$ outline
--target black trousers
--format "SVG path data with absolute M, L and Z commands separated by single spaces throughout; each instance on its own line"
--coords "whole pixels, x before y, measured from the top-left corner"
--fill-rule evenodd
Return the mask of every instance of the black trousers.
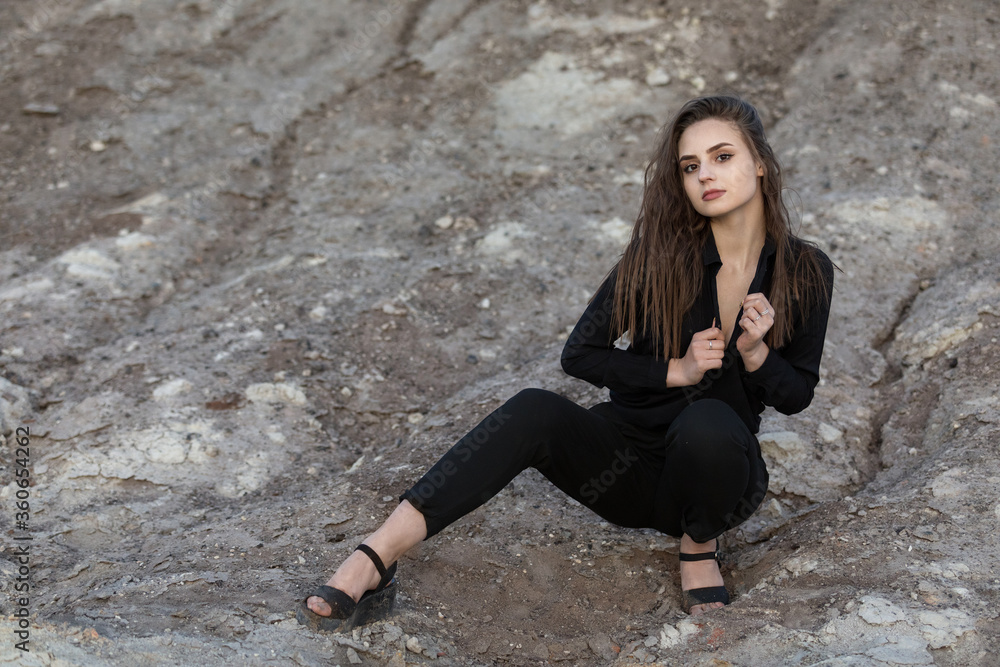
M 686 533 L 697 542 L 705 542 L 742 523 L 756 510 L 766 494 L 768 477 L 756 438 L 728 404 L 715 399 L 698 400 L 686 408 L 664 432 L 647 432 L 619 420 L 610 402 L 586 409 L 557 394 L 542 389 L 527 389 L 516 394 L 455 444 L 414 486 L 401 495 L 424 515 L 429 538 L 491 498 L 524 469 L 534 467 L 560 489 L 610 522 L 624 527 L 651 528 L 676 537 Z

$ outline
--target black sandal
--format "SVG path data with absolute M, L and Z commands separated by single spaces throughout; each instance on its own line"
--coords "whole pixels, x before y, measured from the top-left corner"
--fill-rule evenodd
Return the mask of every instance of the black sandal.
M 343 632 L 365 624 L 386 618 L 393 610 L 396 593 L 395 575 L 397 568 L 396 562 L 387 569 L 377 553 L 368 545 L 362 544 L 355 548 L 366 554 L 376 566 L 381 578 L 376 588 L 365 592 L 357 602 L 341 590 L 325 585 L 320 586 L 302 601 L 297 612 L 296 617 L 299 623 L 312 629 L 333 632 Z M 321 597 L 331 608 L 330 616 L 322 616 L 310 610 L 305 601 L 312 596 Z
M 693 606 L 718 602 L 728 605 L 730 601 L 728 590 L 723 586 L 715 586 L 686 590 L 682 590 L 682 606 L 685 612 L 690 615 Z M 693 554 L 679 553 L 679 560 L 687 562 L 714 559 L 721 563 L 721 558 L 718 539 L 716 539 L 716 549 L 712 552 Z

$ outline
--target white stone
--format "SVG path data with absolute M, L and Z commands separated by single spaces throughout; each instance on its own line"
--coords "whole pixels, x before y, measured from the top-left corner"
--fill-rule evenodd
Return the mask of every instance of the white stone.
M 232 479 L 225 480 L 216 486 L 216 490 L 221 494 L 230 497 L 239 497 L 249 492 L 255 491 L 268 481 L 275 466 L 268 455 L 262 452 L 257 452 L 245 458 Z
M 519 247 L 515 247 L 515 240 L 527 239 L 535 236 L 521 223 L 508 221 L 499 223 L 476 244 L 477 251 L 483 254 L 496 257 L 505 262 L 512 262 L 522 258 L 525 252 Z
M 259 383 L 248 386 L 245 392 L 248 400 L 255 403 L 282 403 L 291 405 L 302 406 L 307 403 L 305 395 L 300 389 L 293 385 L 286 383 Z
M 840 430 L 824 422 L 820 422 L 818 429 L 818 432 L 822 440 L 828 444 L 833 443 L 839 440 L 843 437 L 843 432 Z
M 384 303 L 381 309 L 384 313 L 394 316 L 404 316 L 408 312 L 406 308 L 397 306 L 392 303 Z
M 309 312 L 309 316 L 312 320 L 317 322 L 321 321 L 327 316 L 328 310 L 325 306 L 319 305 L 314 308 Z
M 193 386 L 190 382 L 182 378 L 178 378 L 159 385 L 153 392 L 153 399 L 160 400 L 185 393 L 191 390 Z
M 95 250 L 87 248 L 69 250 L 58 257 L 57 261 L 61 263 L 73 266 L 104 270 L 106 272 L 110 272 L 117 271 L 120 267 L 119 263 L 103 254 Z
M 115 239 L 115 243 L 118 248 L 124 251 L 129 252 L 136 250 L 140 248 L 151 247 L 155 241 L 154 237 L 138 232 L 132 232 L 119 237 Z
M 601 234 L 604 238 L 611 241 L 617 245 L 624 245 L 631 236 L 633 225 L 626 222 L 619 217 L 615 217 L 610 220 L 600 224 L 599 227 Z
M 781 431 L 761 434 L 757 437 L 766 456 L 777 459 L 790 458 L 798 459 L 806 456 L 811 448 L 805 443 L 797 433 L 788 431 Z
M 967 613 L 957 609 L 952 608 L 939 611 L 922 611 L 919 615 L 919 620 L 923 625 L 921 629 L 923 636 L 928 640 L 930 647 L 935 649 L 953 646 L 961 636 L 974 630 L 974 623 Z
M 451 228 L 454 222 L 454 218 L 450 215 L 446 215 L 436 219 L 434 225 L 441 229 L 447 229 Z
M 655 68 L 648 73 L 645 80 L 647 85 L 652 86 L 663 86 L 669 84 L 671 80 L 670 75 L 662 68 Z
M 876 596 L 865 596 L 860 599 L 861 604 L 858 613 L 861 618 L 872 625 L 886 625 L 902 621 L 906 619 L 906 614 L 902 609 L 886 599 Z
M 118 449 L 111 452 L 110 460 L 101 464 L 101 475 L 125 479 L 132 477 L 149 480 L 159 479 L 153 470 L 145 470 L 149 466 L 144 464 L 144 460 L 153 463 L 176 465 L 184 462 L 187 456 L 188 444 L 184 435 L 166 427 L 152 428 L 123 433 L 116 439 L 119 445 Z
M 66 268 L 66 274 L 75 278 L 90 279 L 109 281 L 114 278 L 114 274 L 106 270 L 96 267 L 84 264 L 69 264 Z
M 818 560 L 802 556 L 797 556 L 788 560 L 784 565 L 785 569 L 795 576 L 814 571 L 818 566 Z
M 942 498 L 959 497 L 964 495 L 968 487 L 962 480 L 966 473 L 963 468 L 953 468 L 936 477 L 930 485 L 932 493 L 935 498 Z
M 682 620 L 675 625 L 665 624 L 661 630 L 659 638 L 660 647 L 666 649 L 671 648 L 685 641 L 689 636 L 698 633 L 698 626 L 690 621 Z

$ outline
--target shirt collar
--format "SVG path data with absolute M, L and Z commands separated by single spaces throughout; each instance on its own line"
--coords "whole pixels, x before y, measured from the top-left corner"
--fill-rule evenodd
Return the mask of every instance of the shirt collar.
M 709 228 L 709 232 L 703 248 L 703 265 L 708 266 L 714 264 L 722 265 L 722 261 L 717 248 L 711 228 Z M 775 253 L 776 249 L 774 241 L 768 236 L 766 236 L 764 245 L 761 254 L 761 259 L 769 258 Z

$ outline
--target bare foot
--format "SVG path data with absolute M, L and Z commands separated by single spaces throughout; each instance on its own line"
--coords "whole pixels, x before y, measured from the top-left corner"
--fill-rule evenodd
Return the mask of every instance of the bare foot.
M 680 561 L 681 586 L 684 591 L 707 587 L 724 586 L 724 581 L 715 558 L 697 561 Z M 717 544 L 715 539 L 705 543 L 695 543 L 686 533 L 681 540 L 681 553 L 696 554 L 715 551 Z M 725 606 L 721 601 L 691 606 L 690 614 L 694 616 L 701 615 L 712 609 L 721 608 Z
M 366 554 L 360 551 L 354 551 L 328 581 L 326 585 L 340 590 L 347 593 L 356 603 L 367 590 L 374 589 L 378 584 L 381 578 L 374 564 Z M 321 616 L 329 616 L 332 611 L 326 601 L 317 596 L 310 596 L 306 603 L 309 609 Z

